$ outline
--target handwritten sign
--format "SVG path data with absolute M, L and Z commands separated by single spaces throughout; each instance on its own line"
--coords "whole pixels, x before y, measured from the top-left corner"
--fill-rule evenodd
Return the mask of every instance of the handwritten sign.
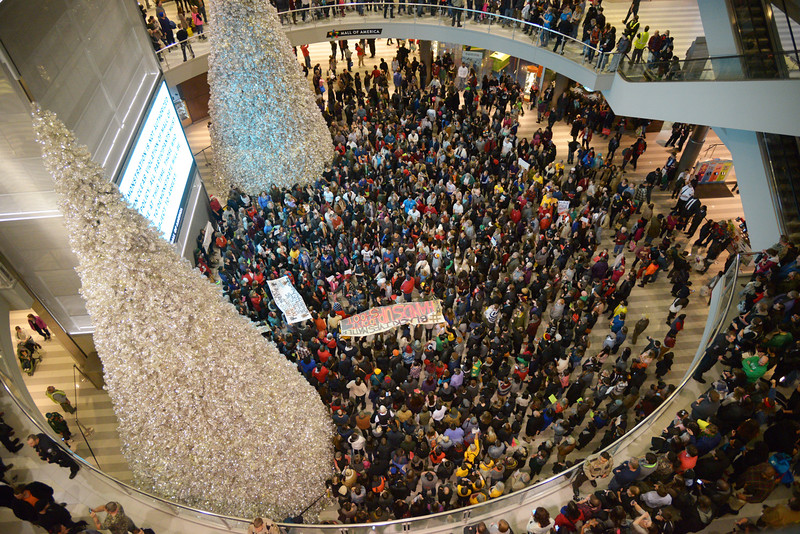
M 312 318 L 301 296 L 294 287 L 288 277 L 285 276 L 277 279 L 268 281 L 268 285 L 274 301 L 284 314 L 289 324 L 304 321 Z
M 209 251 L 209 247 L 212 241 L 214 234 L 214 227 L 209 220 L 205 228 L 205 232 L 203 241 L 202 245 L 203 249 L 207 252 Z
M 568 201 L 558 201 L 557 210 L 558 214 L 560 214 L 568 211 L 569 210 L 570 202 Z
M 393 305 L 374 308 L 360 314 L 343 319 L 340 324 L 340 335 L 357 337 L 370 335 L 384 332 L 396 327 L 408 324 L 416 325 L 441 323 L 445 321 L 443 315 L 440 301 L 432 300 L 397 304 Z

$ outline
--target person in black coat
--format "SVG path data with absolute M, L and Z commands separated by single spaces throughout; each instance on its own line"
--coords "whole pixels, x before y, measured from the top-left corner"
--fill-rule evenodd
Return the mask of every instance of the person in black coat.
M 62 467 L 70 468 L 70 479 L 74 478 L 77 474 L 80 468 L 78 464 L 66 453 L 58 447 L 56 443 L 50 437 L 43 433 L 33 434 L 28 436 L 27 441 L 28 445 L 35 449 L 39 455 L 41 459 L 50 463 L 55 463 Z
M 63 533 L 62 526 L 67 528 L 67 532 L 80 532 L 88 524 L 84 521 L 74 522 L 69 511 L 63 506 L 54 502 L 44 502 L 37 502 L 38 516 L 37 524 L 42 527 L 50 533 Z
M 686 237 L 691 238 L 697 230 L 700 225 L 705 218 L 707 213 L 707 207 L 703 204 L 698 211 L 693 214 L 689 228 L 686 233 Z
M 709 484 L 719 479 L 723 478 L 725 471 L 730 464 L 730 460 L 726 454 L 719 450 L 713 450 L 712 452 L 699 460 L 694 469 L 696 477 L 700 480 L 703 480 L 705 484 Z
M 797 421 L 791 420 L 785 420 L 774 424 L 765 430 L 763 437 L 771 452 L 781 452 L 793 457 L 800 441 L 800 425 Z
M 15 491 L 10 485 L 0 484 L 0 507 L 10 508 L 17 518 L 24 521 L 33 522 L 37 521 L 37 515 L 33 506 L 16 495 Z

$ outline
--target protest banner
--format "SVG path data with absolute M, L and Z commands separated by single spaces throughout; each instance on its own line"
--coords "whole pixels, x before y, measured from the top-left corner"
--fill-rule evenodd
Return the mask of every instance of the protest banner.
M 310 313 L 302 298 L 290 281 L 287 276 L 268 281 L 268 285 L 273 298 L 276 304 L 284 314 L 289 324 L 300 322 L 312 318 Z
M 568 201 L 558 201 L 557 209 L 557 213 L 560 214 L 568 211 L 569 210 L 570 202 Z
M 384 332 L 396 327 L 408 324 L 415 325 L 434 324 L 446 321 L 442 314 L 441 302 L 437 300 L 396 304 L 394 305 L 373 308 L 360 314 L 343 319 L 340 323 L 340 335 L 356 337 L 370 335 Z
M 204 237 L 202 244 L 203 249 L 208 253 L 209 251 L 209 247 L 214 237 L 214 228 L 211 222 L 208 222 L 205 228 L 205 232 Z

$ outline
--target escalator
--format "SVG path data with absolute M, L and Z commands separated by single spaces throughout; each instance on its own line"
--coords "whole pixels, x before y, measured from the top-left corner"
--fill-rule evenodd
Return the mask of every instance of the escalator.
M 783 77 L 786 69 L 780 47 L 775 45 L 777 41 L 774 32 L 774 27 L 771 8 L 761 0 L 729 0 L 734 14 L 734 24 L 742 54 L 742 61 L 746 76 L 752 79 L 773 79 Z
M 742 64 L 746 77 L 752 79 L 785 79 L 787 71 L 781 46 L 776 32 L 770 3 L 765 0 L 729 0 L 734 14 L 734 29 L 738 39 L 741 52 Z M 772 189 L 780 210 L 780 217 L 783 231 L 796 241 L 800 237 L 800 180 L 796 185 L 792 177 L 800 177 L 800 146 L 798 138 L 790 136 L 766 133 L 761 133 L 758 138 L 770 166 L 769 173 L 772 177 Z
M 795 181 L 795 177 L 800 177 L 800 139 L 791 136 L 762 133 L 760 139 L 763 148 L 770 164 L 770 172 L 773 182 L 772 187 L 780 208 L 780 215 L 785 233 L 796 242 L 800 242 L 800 180 Z

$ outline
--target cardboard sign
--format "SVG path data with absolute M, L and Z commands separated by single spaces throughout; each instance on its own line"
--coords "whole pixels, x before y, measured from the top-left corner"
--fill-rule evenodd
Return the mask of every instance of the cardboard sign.
M 356 337 L 371 335 L 387 331 L 396 327 L 408 324 L 416 325 L 441 323 L 445 321 L 442 312 L 441 302 L 437 300 L 421 301 L 397 304 L 374 308 L 360 314 L 343 319 L 340 323 L 340 335 Z
M 210 245 L 214 236 L 214 228 L 210 221 L 208 222 L 205 228 L 205 232 L 203 241 L 202 246 L 204 250 L 208 253 Z
M 300 294 L 296 290 L 287 276 L 272 280 L 267 282 L 273 298 L 276 304 L 286 317 L 288 323 L 291 324 L 313 318 L 312 317 Z

